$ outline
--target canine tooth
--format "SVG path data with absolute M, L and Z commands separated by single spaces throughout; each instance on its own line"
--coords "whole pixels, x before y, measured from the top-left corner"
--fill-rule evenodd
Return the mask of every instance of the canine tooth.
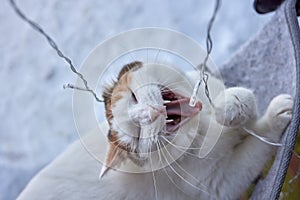
M 163 100 L 164 104 L 172 102 L 169 100 L 164 100 L 164 102 Z
M 166 120 L 166 123 L 169 123 L 175 121 L 172 119 L 168 119 L 170 120 Z

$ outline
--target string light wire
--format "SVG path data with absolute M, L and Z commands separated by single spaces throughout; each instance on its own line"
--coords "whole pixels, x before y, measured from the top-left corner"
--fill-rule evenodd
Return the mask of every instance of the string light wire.
M 69 88 L 74 89 L 78 89 L 89 92 L 92 94 L 97 102 L 104 102 L 103 100 L 99 99 L 95 92 L 88 86 L 88 82 L 87 81 L 81 73 L 77 71 L 71 59 L 64 54 L 59 48 L 55 41 L 49 36 L 39 24 L 33 21 L 26 16 L 17 5 L 14 0 L 9 0 L 10 4 L 18 16 L 26 22 L 35 30 L 44 36 L 51 47 L 55 50 L 59 57 L 60 57 L 66 62 L 67 62 L 72 72 L 76 74 L 83 82 L 85 88 L 80 88 L 71 84 L 64 85 L 64 89 Z

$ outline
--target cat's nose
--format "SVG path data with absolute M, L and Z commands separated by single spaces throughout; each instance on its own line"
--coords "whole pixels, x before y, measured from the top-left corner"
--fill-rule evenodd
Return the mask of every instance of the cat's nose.
M 142 117 L 144 118 L 141 120 L 141 124 L 146 125 L 147 125 L 153 122 L 160 116 L 161 116 L 167 117 L 167 114 L 166 107 L 164 106 L 148 105 L 146 109 L 146 113 L 148 113 Z
M 166 106 L 158 106 L 160 105 L 156 106 L 150 105 L 150 106 L 152 109 L 154 119 L 153 121 L 160 115 L 164 115 L 162 116 L 167 117 L 167 115 Z
M 130 110 L 129 114 L 133 121 L 137 122 L 141 125 L 146 125 L 150 124 L 156 120 L 159 116 L 163 116 L 165 117 L 167 116 L 167 112 L 165 106 L 153 105 L 140 104 L 135 106 L 135 109 Z

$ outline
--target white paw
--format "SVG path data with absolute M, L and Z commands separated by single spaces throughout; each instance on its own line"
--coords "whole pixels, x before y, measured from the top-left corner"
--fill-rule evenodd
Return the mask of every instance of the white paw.
M 255 120 L 257 115 L 257 110 L 256 106 L 255 97 L 251 90 L 239 87 L 236 87 L 227 89 L 218 96 L 214 102 L 215 110 L 215 117 L 217 122 L 223 125 L 232 127 L 237 126 L 241 126 L 247 123 L 250 119 Z
M 270 126 L 273 130 L 277 130 L 281 132 L 286 128 L 292 117 L 293 101 L 293 99 L 290 95 L 286 94 L 281 94 L 274 98 L 269 105 L 269 106 L 266 113 L 267 119 Z

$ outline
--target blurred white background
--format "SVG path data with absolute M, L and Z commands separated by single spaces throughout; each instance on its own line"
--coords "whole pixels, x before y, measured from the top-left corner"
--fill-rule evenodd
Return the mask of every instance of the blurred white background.
M 77 138 L 72 112 L 72 90 L 63 90 L 62 86 L 66 83 L 73 83 L 76 77 L 67 66 L 48 45 L 45 39 L 17 17 L 9 5 L 8 1 L 2 1 L 0 8 L 0 89 L 1 94 L 0 105 L 0 200 L 14 199 L 34 174 L 53 159 Z M 65 54 L 74 60 L 75 65 L 79 67 L 91 50 L 99 43 L 119 33 L 133 28 L 148 27 L 162 27 L 176 30 L 188 35 L 205 47 L 205 39 L 207 23 L 212 13 L 214 1 L 204 0 L 189 0 L 185 1 L 157 0 L 152 1 L 132 0 L 117 1 L 91 0 L 24 0 L 17 3 L 28 16 L 37 22 L 53 37 Z M 221 8 L 212 32 L 214 43 L 212 57 L 216 64 L 220 65 L 230 58 L 236 50 L 255 34 L 272 15 L 257 15 L 253 9 L 253 1 L 230 0 L 222 2 Z

